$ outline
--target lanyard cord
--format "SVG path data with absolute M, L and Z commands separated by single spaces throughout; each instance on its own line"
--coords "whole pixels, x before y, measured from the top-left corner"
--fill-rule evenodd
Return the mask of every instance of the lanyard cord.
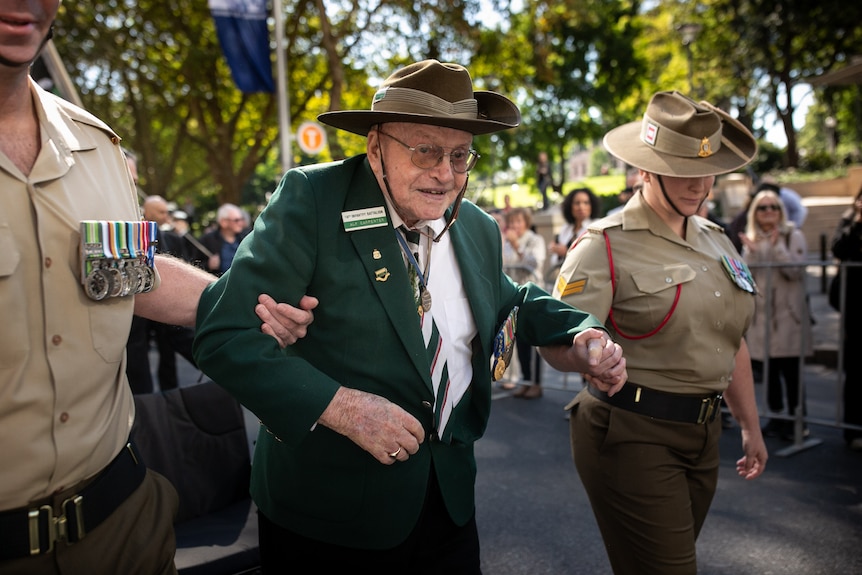
M 613 316 L 613 303 L 608 314 L 608 318 L 611 324 L 618 334 L 625 339 L 634 340 L 644 339 L 654 335 L 667 324 L 675 310 L 679 301 L 681 292 L 682 284 L 677 285 L 675 297 L 672 306 L 660 324 L 654 330 L 642 335 L 629 335 L 623 332 L 617 324 Z M 615 296 L 616 288 L 615 270 L 614 266 L 610 241 L 606 229 L 603 233 L 605 239 L 610 271 L 612 292 Z
M 429 242 L 429 248 L 426 257 L 426 263 L 425 270 L 422 271 L 413 253 L 411 252 L 404 236 L 397 228 L 395 234 L 407 258 L 408 262 L 416 272 L 419 281 L 423 289 L 427 289 L 427 284 L 429 271 L 430 257 L 430 248 L 431 244 Z

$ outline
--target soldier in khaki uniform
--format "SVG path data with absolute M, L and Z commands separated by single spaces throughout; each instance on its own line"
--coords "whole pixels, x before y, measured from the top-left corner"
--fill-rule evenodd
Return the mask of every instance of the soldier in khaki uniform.
M 553 295 L 597 316 L 625 350 L 629 379 L 619 392 L 610 395 L 589 384 L 569 405 L 572 448 L 576 466 L 587 491 L 615 574 L 696 574 L 695 542 L 715 492 L 719 465 L 720 403 L 723 398 L 742 428 L 743 456 L 736 464 L 739 475 L 749 480 L 761 475 L 768 457 L 759 424 L 748 351 L 743 337 L 754 313 L 756 289 L 750 274 L 721 228 L 695 215 L 710 191 L 716 175 L 740 169 L 756 156 L 756 142 L 748 131 L 728 115 L 705 102 L 697 103 L 678 93 L 654 94 L 643 120 L 612 129 L 603 141 L 610 153 L 638 169 L 645 185 L 620 212 L 593 223 L 565 259 Z
M 133 183 L 117 134 L 94 116 L 40 88 L 29 75 L 30 66 L 49 37 L 60 0 L 3 3 L 0 12 L 0 204 L 0 418 L 0 572 L 4 575 L 78 573 L 93 575 L 177 573 L 174 564 L 175 539 L 172 524 L 177 505 L 177 494 L 167 479 L 148 469 L 136 453 L 129 436 L 134 418 L 134 404 L 125 373 L 125 347 L 133 314 L 170 324 L 193 325 L 200 292 L 216 278 L 178 260 L 154 255 L 151 292 L 134 295 L 142 284 L 123 283 L 115 293 L 82 272 L 82 221 L 134 223 L 141 230 Z M 262 330 L 283 344 L 294 343 L 312 317 L 299 309 L 277 308 L 272 298 L 261 298 L 261 318 L 270 323 Z

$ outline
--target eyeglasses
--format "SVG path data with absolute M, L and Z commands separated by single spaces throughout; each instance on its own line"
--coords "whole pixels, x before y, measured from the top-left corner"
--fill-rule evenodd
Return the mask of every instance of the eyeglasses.
M 378 129 L 378 133 L 387 136 L 403 146 L 411 152 L 411 160 L 414 165 L 423 169 L 433 168 L 440 164 L 444 156 L 448 154 L 453 170 L 458 173 L 467 173 L 474 167 L 480 156 L 475 150 L 464 148 L 449 148 L 449 152 L 444 151 L 448 148 L 435 145 L 422 143 L 412 147 L 393 136 Z
M 755 208 L 758 212 L 773 211 L 779 211 L 780 209 L 781 208 L 777 205 L 773 204 L 767 204 L 763 205 L 759 205 Z

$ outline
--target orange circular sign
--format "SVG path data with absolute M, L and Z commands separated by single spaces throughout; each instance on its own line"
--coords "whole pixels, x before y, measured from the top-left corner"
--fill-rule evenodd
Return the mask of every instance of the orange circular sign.
M 323 128 L 320 124 L 313 122 L 304 122 L 299 127 L 297 131 L 296 138 L 298 145 L 303 152 L 310 155 L 317 155 L 323 150 L 326 144 L 326 134 Z

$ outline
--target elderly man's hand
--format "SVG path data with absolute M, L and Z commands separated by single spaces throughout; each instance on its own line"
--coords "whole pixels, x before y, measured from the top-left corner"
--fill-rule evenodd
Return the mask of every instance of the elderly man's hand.
M 314 319 L 312 310 L 316 308 L 319 302 L 316 298 L 309 296 L 303 296 L 299 303 L 299 308 L 283 303 L 278 303 L 271 297 L 265 294 L 261 294 L 258 299 L 259 303 L 255 307 L 255 312 L 264 324 L 260 327 L 262 332 L 275 338 L 282 348 L 295 343 L 299 339 L 306 336 L 308 327 Z
M 420 444 L 425 440 L 425 433 L 420 421 L 396 404 L 383 397 L 351 388 L 341 387 L 319 419 L 319 423 L 347 437 L 382 463 L 388 465 L 406 460 L 418 451 Z
M 541 354 L 551 366 L 560 371 L 581 372 L 587 382 L 612 395 L 621 389 L 627 379 L 626 362 L 620 346 L 611 340 L 606 332 L 591 327 L 576 335 L 571 346 L 551 346 L 539 348 Z

